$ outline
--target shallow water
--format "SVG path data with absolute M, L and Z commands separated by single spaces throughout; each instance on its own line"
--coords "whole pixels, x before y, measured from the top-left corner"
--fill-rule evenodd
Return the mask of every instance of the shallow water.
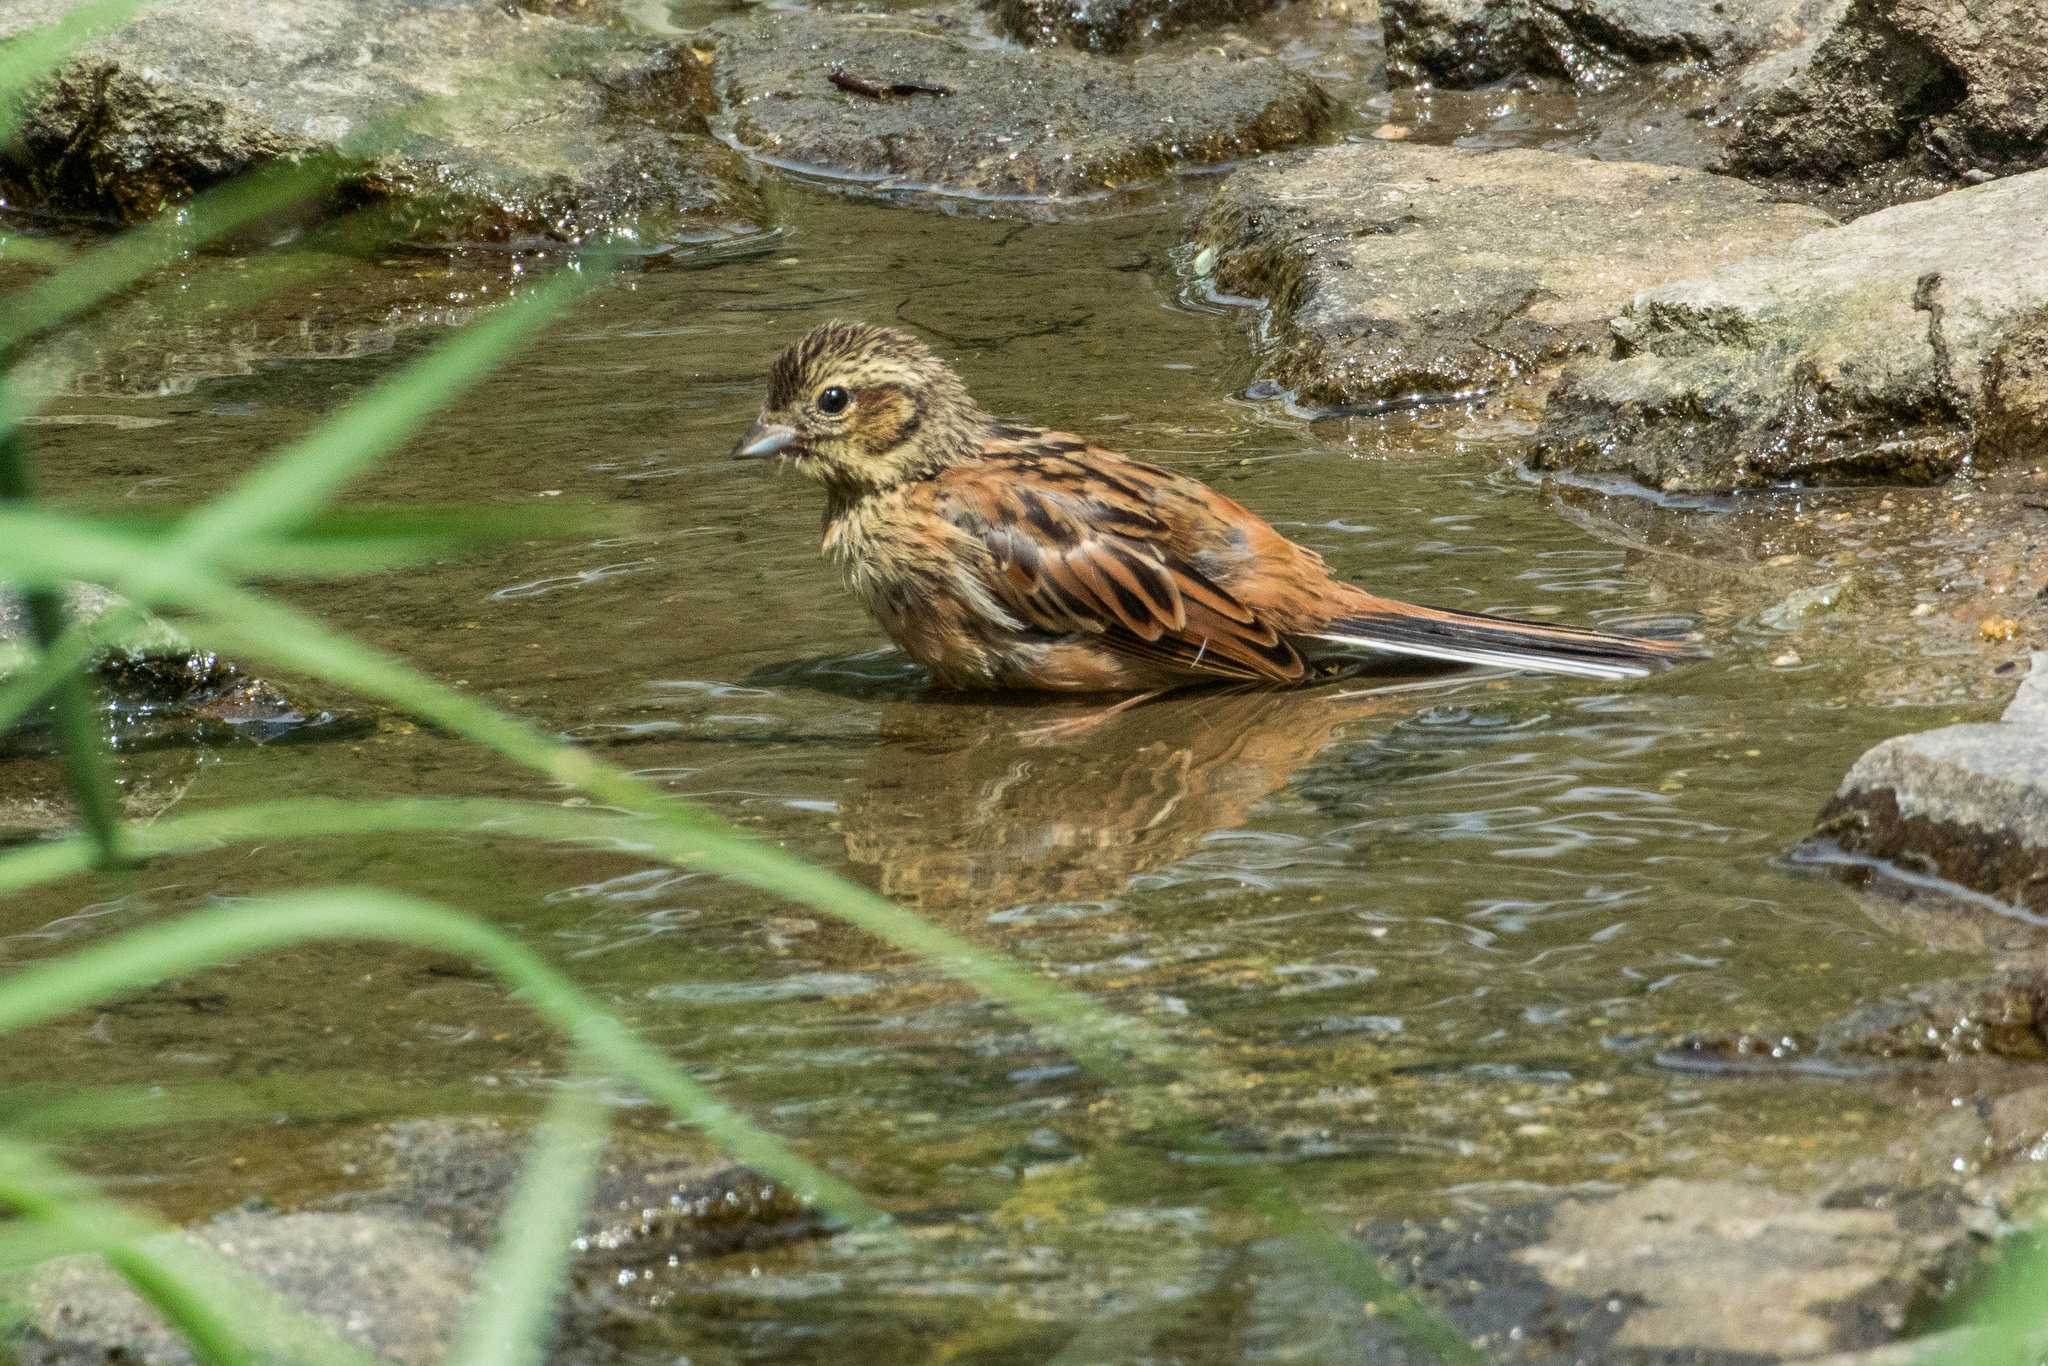
M 599 499 L 621 510 L 617 535 L 528 546 L 291 595 L 336 624 L 654 779 L 792 851 L 861 880 L 1161 1028 L 1235 1074 L 1184 1097 L 1220 1123 L 1235 1160 L 1272 1164 L 1337 1224 L 1675 1173 L 1788 1180 L 1887 1137 L 1886 1104 L 1844 1082 L 1717 1079 L 1655 1068 L 1653 1055 L 1682 1031 L 1807 1022 L 1967 964 L 1879 926 L 1852 892 L 1783 861 L 1850 761 L 1877 738 L 1951 718 L 1862 686 L 1909 647 L 1866 641 L 1804 668 L 1773 667 L 1784 638 L 1761 614 L 1789 587 L 1628 546 L 1515 474 L 1526 423 L 1460 409 L 1320 423 L 1244 396 L 1255 371 L 1242 317 L 1200 300 L 1173 256 L 1182 209 L 1056 226 L 918 213 L 793 192 L 781 238 L 692 268 L 652 269 L 609 289 L 433 426 L 359 491 L 375 501 Z M 1298 1345 L 1252 1224 L 1217 1201 L 1213 1160 L 1182 1152 L 1010 1018 L 854 932 L 754 893 L 617 854 L 517 846 L 477 836 L 240 848 L 72 883 L 0 905 L 5 956 L 23 962 L 222 898 L 335 880 L 402 887 L 476 911 L 550 955 L 733 1101 L 905 1217 L 915 1251 L 893 1255 L 850 1238 L 661 1272 L 634 1349 L 650 1362 L 1045 1360 L 1082 1325 L 1150 1304 L 1129 1359 L 1285 1361 Z M 776 347 L 829 315 L 907 323 L 931 336 L 996 412 L 1069 428 L 1213 481 L 1378 591 L 1445 605 L 1615 626 L 1693 624 L 1712 661 L 1629 686 L 1517 676 L 1167 699 L 1061 739 L 1031 733 L 1085 706 L 930 697 L 817 558 L 817 490 L 726 456 Z M 286 1203 L 326 1193 L 307 1154 L 355 1122 L 404 1114 L 525 1111 L 561 1061 L 543 1029 L 495 985 L 435 955 L 329 946 L 199 975 L 40 1031 L 0 1069 L 0 1082 L 171 1085 L 228 1078 L 275 1105 L 278 1123 L 174 1129 L 76 1154 L 129 1195 L 188 1218 L 255 1196 Z M 508 284 L 499 266 L 356 262 L 235 324 L 118 311 L 72 353 L 84 368 L 35 433 L 53 492 L 169 508 L 203 497 Z M 562 795 L 447 738 L 393 718 L 347 744 L 135 754 L 128 780 L 193 808 L 311 793 Z

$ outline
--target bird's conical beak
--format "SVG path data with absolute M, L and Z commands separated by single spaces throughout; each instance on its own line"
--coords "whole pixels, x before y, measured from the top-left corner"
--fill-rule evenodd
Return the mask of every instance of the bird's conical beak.
M 797 433 L 791 426 L 757 421 L 738 442 L 732 452 L 732 458 L 739 459 L 765 458 L 780 453 L 796 441 Z

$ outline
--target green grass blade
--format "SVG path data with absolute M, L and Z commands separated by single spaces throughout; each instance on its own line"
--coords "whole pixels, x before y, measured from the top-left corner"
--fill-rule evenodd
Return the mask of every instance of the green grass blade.
M 103 862 L 110 865 L 120 861 L 121 807 L 107 756 L 108 737 L 94 703 L 95 686 L 79 669 L 66 671 L 51 690 L 57 740 L 63 757 L 65 774 L 83 823 Z M 63 638 L 67 625 L 66 614 L 57 590 L 44 588 L 26 594 L 26 607 L 35 640 L 44 651 Z
M 376 1366 L 367 1355 L 338 1340 L 250 1276 L 197 1245 L 176 1246 L 174 1255 L 164 1255 L 170 1230 L 103 1196 L 81 1177 L 49 1159 L 31 1145 L 0 1136 L 0 1201 L 16 1210 L 19 1221 L 48 1229 L 50 1255 L 86 1250 L 97 1254 L 188 1340 L 198 1358 L 212 1366 L 254 1366 L 286 1352 L 309 1366 Z M 6 1250 L 14 1257 L 25 1257 L 33 1248 L 25 1238 Z
M 194 635 L 221 649 L 302 670 L 384 700 L 612 805 L 649 816 L 686 862 L 820 910 L 904 949 L 1005 1005 L 1068 1051 L 1080 1065 L 1120 1087 L 1141 1084 L 1131 1059 L 1184 1073 L 1189 1059 L 1143 1021 L 1116 1016 L 1086 996 L 1052 986 L 1003 957 L 834 875 L 730 832 L 720 823 L 575 748 L 558 743 L 476 699 L 424 678 L 398 662 L 263 597 L 194 575 L 164 589 L 206 616 L 189 624 Z M 1479 1361 L 1446 1325 L 1387 1280 L 1368 1253 L 1327 1229 L 1275 1179 L 1231 1177 L 1233 1197 L 1318 1245 L 1332 1274 L 1423 1335 L 1447 1361 Z M 12 539 L 0 534 L 0 555 Z
M 906 949 L 1012 1008 L 1063 1044 L 1085 1064 L 1113 1081 L 1126 1080 L 1125 1048 L 1158 1054 L 1150 1034 L 1077 993 L 1055 992 L 1027 970 L 855 884 L 732 832 L 717 818 L 687 806 L 652 786 L 471 697 L 427 678 L 381 652 L 326 630 L 302 614 L 243 589 L 218 588 L 180 601 L 205 614 L 185 624 L 197 639 L 247 658 L 260 658 L 310 673 L 390 703 L 604 802 L 651 817 L 692 846 L 692 856 L 724 876 L 815 907 Z
M 145 824 L 132 824 L 127 831 L 131 851 L 144 858 L 201 852 L 263 839 L 343 838 L 384 833 L 484 833 L 568 843 L 645 843 L 646 823 L 618 813 L 494 799 L 454 798 L 410 798 L 375 801 L 352 801 L 314 797 L 252 804 L 167 817 Z M 12 894 L 89 871 L 94 866 L 91 842 L 81 837 L 38 842 L 0 853 L 0 894 Z
M 62 1251 L 96 1250 L 136 1293 L 187 1339 L 197 1358 L 210 1366 L 255 1366 L 256 1357 L 229 1313 L 206 1288 L 181 1267 L 152 1253 L 143 1243 L 161 1231 L 85 1189 L 81 1181 L 22 1144 L 0 1138 L 0 1199 L 21 1218 L 49 1228 Z
M 470 958 L 494 972 L 573 1043 L 738 1159 L 854 1225 L 883 1226 L 888 1221 L 849 1185 L 810 1163 L 697 1083 L 524 946 L 487 926 L 425 900 L 374 889 L 331 889 L 298 893 L 205 910 L 162 925 L 136 930 L 59 959 L 16 970 L 0 994 L 0 1034 L 48 1021 L 99 1000 L 199 968 L 286 946 L 334 938 L 371 939 L 428 948 Z
M 373 802 L 308 799 L 259 804 L 170 817 L 128 830 L 128 848 L 139 857 L 199 852 L 234 843 L 392 833 L 471 833 L 626 849 L 686 867 L 703 868 L 812 906 L 917 952 L 996 999 L 1032 998 L 1031 1018 L 1051 1020 L 1046 1032 L 1064 1042 L 1066 1021 L 1107 1013 L 1089 998 L 1037 980 L 979 948 L 935 930 L 936 939 L 904 934 L 902 920 L 916 918 L 867 891 L 751 841 L 682 824 L 683 807 L 672 806 L 665 821 L 612 811 L 490 799 L 411 798 Z M 1370 1254 L 1305 1210 L 1273 1172 L 1226 1163 L 1217 1168 L 1234 1201 L 1258 1213 L 1284 1234 L 1299 1239 L 1326 1273 L 1433 1348 L 1444 1361 L 1474 1363 L 1485 1360 L 1421 1304 L 1387 1280 Z M 71 838 L 0 854 L 0 894 L 13 893 L 89 870 L 92 852 L 84 840 Z M 1126 1023 L 1131 1036 L 1151 1060 L 1189 1076 L 1204 1070 L 1182 1050 L 1156 1041 L 1147 1047 L 1141 1022 Z M 1201 1121 L 1184 1113 L 1165 1122 L 1174 1143 L 1192 1151 L 1221 1152 Z M 1112 1075 L 1129 1084 L 1129 1070 L 1111 1059 Z M 1022 986 L 1005 974 L 1025 977 Z
M 29 88 L 52 73 L 80 46 L 96 34 L 128 22 L 152 0 L 94 0 L 69 11 L 56 21 L 24 33 L 0 47 L 0 146 L 10 142 L 18 130 L 18 120 Z
M 1942 1335 L 1948 1339 L 1922 1354 L 1925 1366 L 2037 1366 L 2048 1353 L 2048 1229 L 2038 1225 L 2012 1240 L 1964 1317 L 1968 1333 Z
M 335 546 L 265 559 L 258 533 L 288 528 L 311 518 L 334 492 L 409 436 L 457 391 L 477 382 L 517 346 L 593 285 L 605 272 L 595 268 L 560 270 L 548 283 L 497 309 L 326 420 L 224 496 L 186 519 L 163 554 L 188 563 L 225 555 L 230 569 L 320 573 L 358 572 L 367 566 L 366 557 Z M 46 667 L 29 669 L 0 685 L 0 733 L 7 731 L 90 658 L 91 640 L 77 635 L 45 642 Z M 85 551 L 65 578 L 101 579 L 92 561 L 113 553 L 111 541 L 96 539 L 96 533 L 119 529 L 72 516 L 65 531 Z M 0 415 L 12 416 L 9 386 L 0 385 Z M 0 440 L 12 434 L 12 423 L 0 420 Z M 138 543 L 118 556 L 132 564 Z
M 91 686 L 79 668 L 55 674 L 51 689 L 55 709 L 56 727 L 67 778 L 85 825 L 106 863 L 118 859 L 119 800 L 106 759 L 106 738 L 92 703 Z M 28 446 L 18 427 L 0 428 L 0 503 L 27 504 L 33 492 Z M 55 586 L 30 587 L 24 598 L 31 634 L 39 650 L 46 653 L 66 633 L 66 613 Z M 0 378 L 0 409 L 10 404 L 11 386 Z
M 448 1366 L 541 1366 L 574 1239 L 590 1196 L 606 1138 L 606 1112 L 581 1073 L 571 1076 L 557 1092 L 540 1127 L 538 1139 L 512 1193 L 476 1297 Z
M 337 411 L 219 498 L 193 514 L 172 538 L 164 553 L 192 564 L 214 560 L 228 545 L 290 527 L 311 516 L 344 485 L 395 448 L 456 395 L 477 382 L 594 284 L 601 270 L 559 269 L 547 283 L 496 309 Z
M 418 506 L 358 507 L 317 511 L 295 525 L 256 531 L 223 544 L 212 562 L 225 576 L 254 578 L 335 577 L 409 566 L 427 560 L 519 542 L 587 536 L 615 537 L 640 525 L 634 511 L 592 503 L 553 499 L 522 505 L 487 507 Z M 90 524 L 142 541 L 162 538 L 184 518 L 118 511 L 91 514 Z M 83 515 L 80 509 L 67 509 L 68 515 Z
M 9 296 L 6 313 L 0 321 L 0 357 L 12 356 L 22 344 L 131 287 L 148 274 L 179 255 L 331 191 L 346 173 L 346 162 L 330 157 L 266 166 L 199 195 L 179 212 L 164 214 L 80 255 L 72 262 Z
M 71 250 L 57 243 L 10 232 L 0 225 L 0 261 L 11 261 L 52 268 L 64 265 L 74 258 Z
M 115 606 L 95 622 L 73 621 L 31 666 L 0 682 L 0 735 L 13 730 L 23 717 L 67 677 L 74 675 L 90 661 L 103 641 L 118 639 L 121 633 L 144 619 L 140 610 L 128 605 Z
M 49 573 L 79 553 L 105 554 L 114 587 L 138 595 L 156 591 L 204 615 L 189 624 L 193 635 L 223 650 L 300 669 L 393 704 L 606 803 L 649 817 L 646 844 L 682 861 L 812 907 L 892 943 L 1003 1004 L 1068 1051 L 1082 1066 L 1120 1087 L 1143 1086 L 1132 1059 L 1184 1074 L 1190 1071 L 1188 1055 L 1143 1021 L 1119 1017 L 1086 996 L 1051 985 L 1007 959 L 834 875 L 731 832 L 723 824 L 573 747 L 560 744 L 480 701 L 423 677 L 389 656 L 334 633 L 295 610 L 178 565 L 167 565 L 124 539 L 100 536 L 88 551 L 44 525 L 0 526 L 0 566 L 13 560 L 30 573 Z M 1226 1181 L 1234 1199 L 1317 1245 L 1331 1274 L 1421 1334 L 1448 1360 L 1481 1361 L 1451 1330 L 1385 1278 L 1369 1255 L 1304 1210 L 1278 1179 L 1261 1174 Z

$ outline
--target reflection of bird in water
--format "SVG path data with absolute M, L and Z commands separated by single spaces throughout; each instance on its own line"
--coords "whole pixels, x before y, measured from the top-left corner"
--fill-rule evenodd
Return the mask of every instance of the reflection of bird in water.
M 1430 695 L 1411 685 L 1376 690 L 1216 691 L 1171 695 L 1132 708 L 1104 709 L 1085 726 L 1020 731 L 1017 707 L 925 699 L 893 705 L 882 714 L 881 743 L 841 804 L 841 827 L 850 858 L 873 869 L 884 894 L 921 906 L 997 909 L 1026 902 L 1087 900 L 1114 893 L 1131 877 L 1186 856 L 1209 834 L 1241 825 L 1250 809 L 1324 749 L 1338 725 L 1366 716 L 1408 716 Z M 1470 675 L 1429 685 L 1432 691 L 1473 682 Z

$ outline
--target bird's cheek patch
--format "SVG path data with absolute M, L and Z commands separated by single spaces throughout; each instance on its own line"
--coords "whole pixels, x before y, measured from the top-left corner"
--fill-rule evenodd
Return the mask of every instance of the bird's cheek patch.
M 882 452 L 901 446 L 914 436 L 922 422 L 922 413 L 917 401 L 900 388 L 890 385 L 858 390 L 853 410 L 852 426 L 859 443 L 868 450 Z

